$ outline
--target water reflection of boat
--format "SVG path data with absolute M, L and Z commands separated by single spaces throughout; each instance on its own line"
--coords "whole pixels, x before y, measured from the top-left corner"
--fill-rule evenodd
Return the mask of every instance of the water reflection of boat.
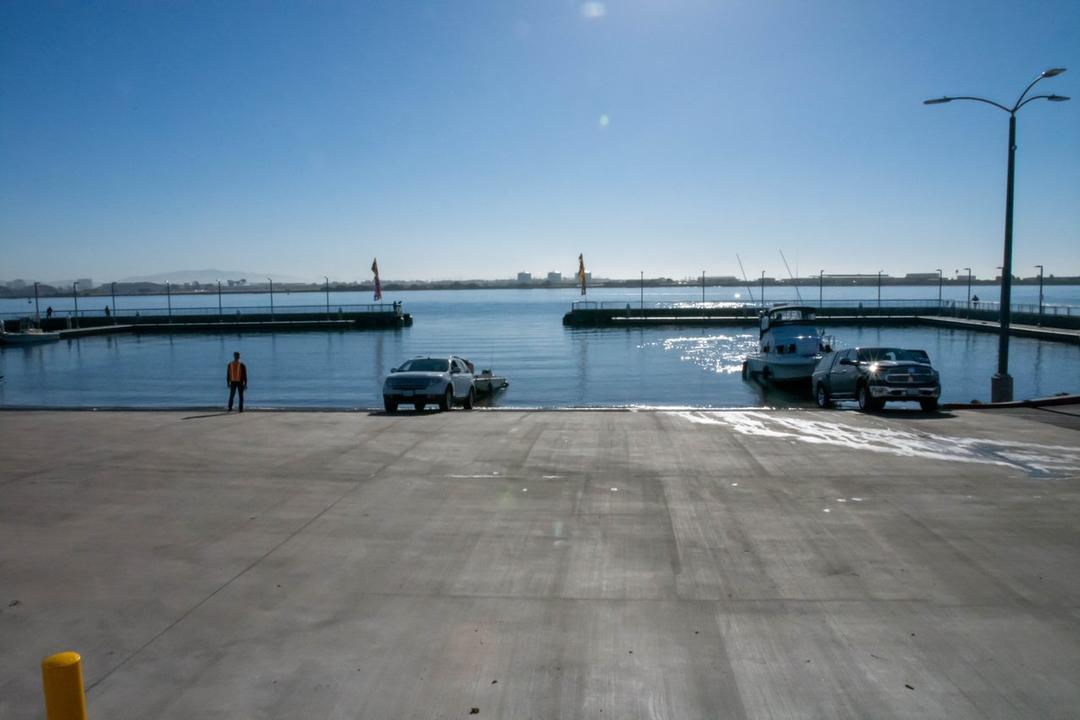
M 762 313 L 760 321 L 759 352 L 747 357 L 743 365 L 743 378 L 759 378 L 767 382 L 778 383 L 807 383 L 822 352 L 822 337 L 814 325 L 816 314 L 813 308 L 804 306 L 784 305 L 775 307 Z
M 46 332 L 36 328 L 32 328 L 16 332 L 7 332 L 0 329 L 0 344 L 16 346 L 22 346 L 43 344 L 58 341 L 60 337 L 59 332 Z

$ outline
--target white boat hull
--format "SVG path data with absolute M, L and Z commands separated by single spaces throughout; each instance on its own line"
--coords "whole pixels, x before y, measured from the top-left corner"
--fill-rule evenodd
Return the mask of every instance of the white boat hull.
M 796 382 L 809 380 L 818 361 L 818 357 L 776 358 L 766 358 L 759 356 L 751 356 L 746 360 L 747 374 L 774 382 Z
M 499 391 L 508 386 L 508 381 L 503 377 L 482 374 L 474 377 L 474 386 L 475 390 L 478 395 L 489 395 Z
M 23 346 L 44 344 L 58 341 L 60 337 L 59 333 L 49 332 L 41 332 L 23 333 L 6 333 L 0 334 L 0 344 L 14 346 Z

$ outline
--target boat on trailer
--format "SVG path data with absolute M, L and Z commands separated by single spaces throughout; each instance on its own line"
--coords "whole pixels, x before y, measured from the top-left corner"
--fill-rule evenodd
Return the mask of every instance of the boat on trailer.
M 761 312 L 758 351 L 745 359 L 742 370 L 744 379 L 758 379 L 773 383 L 808 383 L 825 347 L 823 338 L 815 324 L 816 310 L 810 306 L 790 305 L 780 305 Z
M 480 374 L 474 375 L 474 388 L 478 396 L 490 396 L 508 387 L 509 383 L 506 377 L 494 375 L 490 369 L 483 369 Z

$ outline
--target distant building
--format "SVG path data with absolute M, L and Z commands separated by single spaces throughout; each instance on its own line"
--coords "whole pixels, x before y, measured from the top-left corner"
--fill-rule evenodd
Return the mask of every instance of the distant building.
M 553 283 L 562 281 L 562 273 L 553 271 L 547 273 L 547 281 Z
M 937 280 L 939 276 L 937 272 L 930 273 L 907 273 L 904 279 L 907 280 L 920 281 Z
M 531 273 L 527 272 L 518 272 L 517 275 L 517 283 L 527 284 L 532 282 L 532 277 Z
M 93 288 L 94 284 L 91 278 L 80 278 L 75 281 L 78 285 L 80 290 L 89 290 Z

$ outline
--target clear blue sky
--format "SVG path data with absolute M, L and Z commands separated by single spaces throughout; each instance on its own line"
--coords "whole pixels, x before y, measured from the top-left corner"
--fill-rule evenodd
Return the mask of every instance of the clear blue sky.
M 652 0 L 491 2 L 51 3 L 28 1 L 0 5 L 0 279 L 113 278 L 205 267 L 346 280 L 367 278 L 375 255 L 386 278 L 507 277 L 520 270 L 572 272 L 581 251 L 593 273 L 604 276 L 738 274 L 737 252 L 751 274 L 785 275 L 778 249 L 805 275 L 818 272 L 906 272 L 970 266 L 990 277 L 1001 262 L 1008 115 L 971 102 L 924 108 L 922 99 L 945 94 L 976 94 L 1010 102 L 1039 71 L 1056 65 L 1072 69 L 1038 87 L 1078 98 L 1069 103 L 1032 103 L 1019 114 L 1015 268 L 1028 275 L 1036 262 L 1059 274 L 1080 274 L 1080 1 L 851 2 Z

